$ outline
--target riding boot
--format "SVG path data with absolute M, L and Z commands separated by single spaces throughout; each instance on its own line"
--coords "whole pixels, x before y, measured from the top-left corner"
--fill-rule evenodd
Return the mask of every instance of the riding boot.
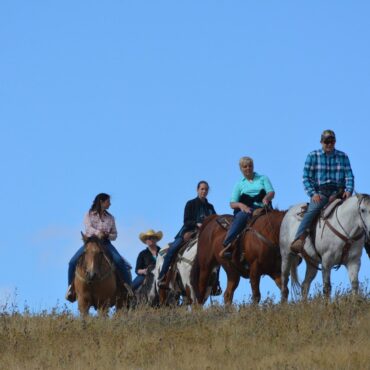
M 74 284 L 73 283 L 69 285 L 67 291 L 65 298 L 67 300 L 72 303 L 76 301 L 76 293 L 74 288 Z
M 232 256 L 232 251 L 231 249 L 232 243 L 228 243 L 227 245 L 223 245 L 224 248 L 220 251 L 219 256 L 221 258 L 222 258 L 226 259 L 231 260 Z
M 218 267 L 214 281 L 212 285 L 211 295 L 214 296 L 218 296 L 222 294 L 222 290 L 219 279 L 220 267 Z
M 295 253 L 296 254 L 302 253 L 305 240 L 308 234 L 309 233 L 305 232 L 299 237 L 293 241 L 290 247 L 291 252 Z

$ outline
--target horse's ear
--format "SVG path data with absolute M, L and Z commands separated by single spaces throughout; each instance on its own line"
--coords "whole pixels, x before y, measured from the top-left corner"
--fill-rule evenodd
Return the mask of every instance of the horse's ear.
M 87 237 L 81 230 L 81 233 L 82 239 L 85 243 L 86 242 L 88 238 Z

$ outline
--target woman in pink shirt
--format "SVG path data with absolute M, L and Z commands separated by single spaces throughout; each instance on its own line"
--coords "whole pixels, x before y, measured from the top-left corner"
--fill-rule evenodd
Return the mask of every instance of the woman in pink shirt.
M 107 211 L 111 205 L 109 194 L 101 193 L 96 196 L 90 209 L 84 218 L 85 230 L 85 234 L 87 237 L 96 236 L 103 241 L 110 256 L 118 269 L 119 272 L 127 290 L 132 294 L 131 286 L 132 282 L 131 273 L 130 271 L 131 267 L 129 263 L 125 261 L 111 242 L 117 238 L 117 232 L 114 217 Z M 68 277 L 68 291 L 67 289 L 66 299 L 72 302 L 76 299 L 72 283 L 74 278 L 76 268 L 78 260 L 84 252 L 84 246 L 82 246 L 75 254 L 69 262 Z

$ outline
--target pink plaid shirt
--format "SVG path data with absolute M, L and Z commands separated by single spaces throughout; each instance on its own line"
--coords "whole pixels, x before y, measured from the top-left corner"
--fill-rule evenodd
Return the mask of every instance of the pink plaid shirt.
M 85 228 L 85 232 L 87 237 L 98 236 L 99 232 L 107 233 L 110 240 L 115 240 L 117 237 L 117 232 L 114 217 L 108 213 L 104 212 L 102 217 L 100 218 L 99 214 L 95 211 L 87 213 L 84 219 Z

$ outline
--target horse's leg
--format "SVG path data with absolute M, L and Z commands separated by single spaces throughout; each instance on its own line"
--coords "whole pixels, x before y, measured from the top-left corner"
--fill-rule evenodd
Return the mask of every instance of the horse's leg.
M 318 269 L 311 265 L 312 264 L 307 263 L 306 266 L 306 271 L 304 281 L 303 280 L 301 291 L 303 299 L 306 300 L 308 297 L 310 286 L 317 273 Z
M 250 281 L 253 297 L 253 303 L 259 303 L 259 302 L 261 298 L 260 290 L 259 288 L 261 275 L 260 268 L 260 267 L 257 260 L 251 265 L 250 270 Z
M 288 285 L 289 281 L 289 276 L 291 265 L 291 256 L 289 253 L 282 256 L 282 262 L 281 283 L 281 287 L 280 285 L 281 293 L 281 301 L 285 303 L 288 299 L 289 291 Z
M 82 297 L 78 297 L 78 308 L 81 316 L 87 316 L 89 311 L 90 306 L 89 299 L 86 297 L 80 296 Z
M 326 298 L 330 298 L 331 292 L 331 281 L 330 277 L 331 271 L 331 267 L 330 267 L 323 263 L 322 268 L 323 286 L 323 294 L 324 294 Z
M 197 303 L 204 304 L 207 292 L 210 275 L 212 271 L 212 269 L 210 265 L 206 265 L 208 266 L 202 266 L 200 270 L 199 277 L 199 302 Z
M 350 282 L 351 282 L 352 293 L 354 294 L 358 294 L 359 283 L 358 278 L 359 271 L 361 264 L 361 260 L 359 259 L 358 261 L 350 260 L 352 261 L 348 262 L 346 266 Z
M 234 292 L 238 286 L 240 279 L 240 274 L 236 273 L 234 269 L 229 267 L 230 266 L 223 266 L 226 272 L 227 276 L 227 285 L 226 289 L 224 293 L 224 303 L 227 304 L 232 304 Z

